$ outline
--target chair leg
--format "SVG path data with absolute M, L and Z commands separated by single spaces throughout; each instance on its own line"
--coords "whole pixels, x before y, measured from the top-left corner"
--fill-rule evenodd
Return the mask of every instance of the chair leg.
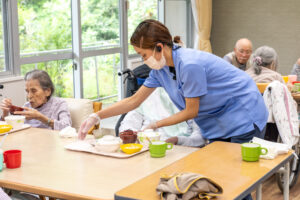
M 39 195 L 39 198 L 42 200 L 46 200 L 45 196 L 41 195 Z

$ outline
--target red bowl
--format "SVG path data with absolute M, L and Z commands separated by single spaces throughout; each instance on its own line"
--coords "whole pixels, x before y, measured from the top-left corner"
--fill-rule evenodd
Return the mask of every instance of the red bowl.
M 292 84 L 293 85 L 296 83 L 300 83 L 300 81 L 293 81 Z
M 15 111 L 23 111 L 24 109 L 24 108 L 12 105 L 10 107 L 10 113 L 13 114 L 14 114 Z

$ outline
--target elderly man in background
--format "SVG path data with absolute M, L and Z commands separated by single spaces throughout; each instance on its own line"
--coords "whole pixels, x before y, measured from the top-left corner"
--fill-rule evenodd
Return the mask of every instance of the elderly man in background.
M 299 58 L 294 65 L 292 70 L 291 73 L 291 74 L 296 75 L 297 75 L 297 81 L 300 81 L 300 58 Z
M 250 59 L 252 52 L 252 43 L 249 39 L 245 38 L 242 38 L 237 41 L 234 48 L 234 51 L 227 54 L 222 58 L 224 59 L 233 65 L 240 69 L 245 71 L 246 70 L 251 67 L 250 60 L 252 59 Z

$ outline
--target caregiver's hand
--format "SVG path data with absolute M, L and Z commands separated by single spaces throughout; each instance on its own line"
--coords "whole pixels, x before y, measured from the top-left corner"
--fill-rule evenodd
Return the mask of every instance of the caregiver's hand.
M 81 125 L 78 133 L 78 138 L 81 140 L 83 140 L 86 136 L 89 130 L 95 125 L 99 124 L 100 122 L 100 117 L 95 113 L 94 113 L 90 115 L 89 116 Z

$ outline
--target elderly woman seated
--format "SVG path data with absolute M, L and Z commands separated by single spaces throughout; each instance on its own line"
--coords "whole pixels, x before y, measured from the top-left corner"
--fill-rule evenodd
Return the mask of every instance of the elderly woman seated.
M 16 111 L 12 114 L 22 115 L 26 117 L 25 123 L 30 125 L 33 127 L 52 129 L 56 130 L 60 130 L 68 126 L 71 126 L 71 119 L 69 110 L 66 102 L 60 98 L 56 97 L 52 97 L 54 90 L 54 86 L 47 72 L 40 70 L 32 70 L 25 75 L 25 79 L 27 98 L 28 102 L 25 103 L 24 107 L 24 111 Z M 8 115 L 13 102 L 7 98 L 2 100 L 0 107 L 2 110 L 2 119 Z
M 281 74 L 279 74 L 276 70 L 278 66 L 278 57 L 276 51 L 272 48 L 268 46 L 263 46 L 256 49 L 256 50 L 253 55 L 252 67 L 245 71 L 253 78 L 253 80 L 257 83 L 268 83 L 273 81 L 276 80 L 281 81 L 279 82 L 284 83 L 284 81 Z
M 130 129 L 136 131 L 142 130 L 146 128 L 151 122 L 165 118 L 174 114 L 179 111 L 172 102 L 167 94 L 163 88 L 157 88 L 137 109 L 129 112 L 127 114 L 121 123 L 119 130 L 121 132 L 125 130 Z M 175 125 L 163 127 L 157 129 L 161 134 L 161 140 L 165 140 L 174 144 L 189 146 L 201 147 L 205 145 L 205 141 L 200 133 L 200 129 L 196 123 L 192 119 Z

